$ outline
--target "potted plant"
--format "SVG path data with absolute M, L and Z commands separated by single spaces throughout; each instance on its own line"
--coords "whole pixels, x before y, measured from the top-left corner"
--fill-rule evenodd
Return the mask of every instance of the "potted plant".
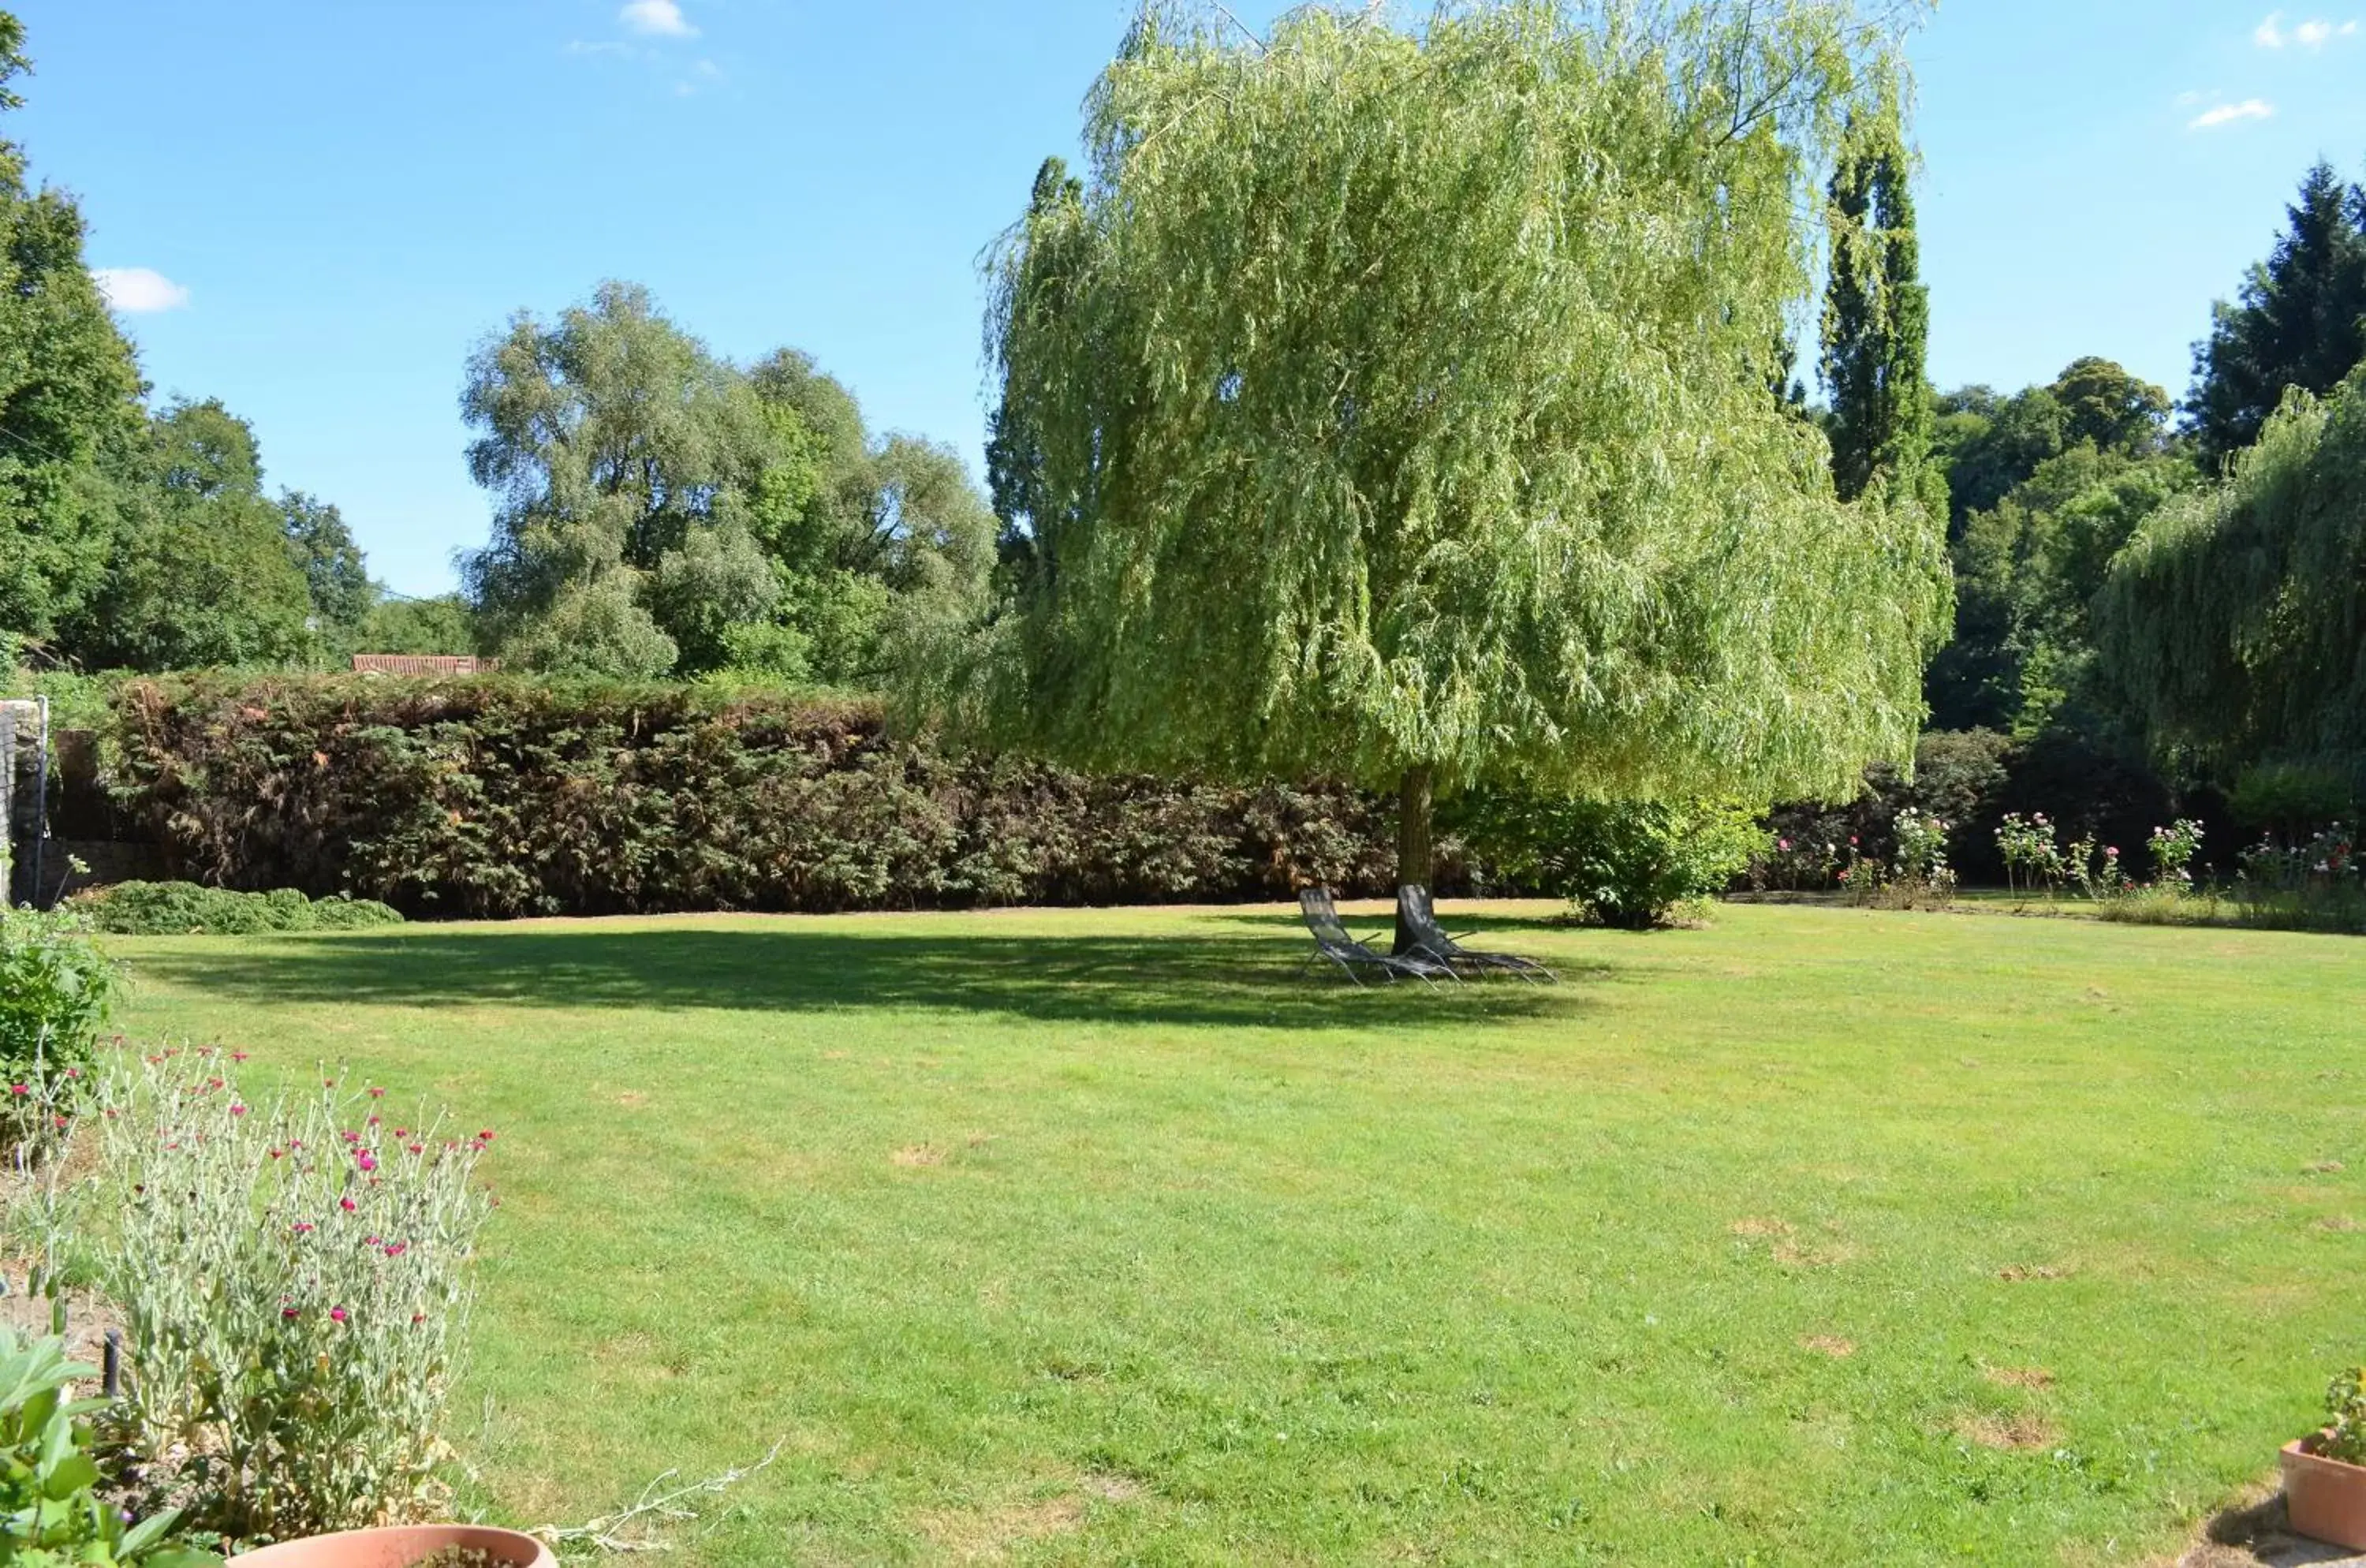
M 2292 1527 L 2296 1533 L 2344 1547 L 2366 1551 L 2366 1366 L 2348 1369 L 2334 1379 L 2326 1399 L 2330 1423 L 2318 1433 L 2286 1446 L 2282 1452 L 2282 1465 Z
M 292 1540 L 231 1557 L 231 1568 L 555 1568 L 556 1561 L 546 1546 L 530 1535 L 487 1527 L 456 1525 L 431 1525 L 360 1529 Z

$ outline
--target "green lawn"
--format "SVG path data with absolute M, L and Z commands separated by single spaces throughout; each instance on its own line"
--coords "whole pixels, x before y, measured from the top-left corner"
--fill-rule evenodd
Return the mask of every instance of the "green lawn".
M 682 1541 L 696 1563 L 1511 1562 L 1641 1564 L 2153 1562 L 2304 1427 L 2337 1361 L 2366 1353 L 2360 1284 L 2366 1256 L 2366 946 L 2335 938 L 1805 908 L 1729 908 L 1707 930 L 1638 936 L 1520 924 L 1507 906 L 1499 939 L 1562 965 L 1560 989 L 1368 990 L 1292 976 L 1301 942 L 1279 910 L 1135 911 L 429 926 L 346 937 L 118 941 L 137 978 L 130 1031 L 233 1043 L 290 1074 L 325 1056 L 501 1131 L 479 1366 L 458 1433 L 497 1515 L 565 1523 L 612 1508 L 669 1466 L 694 1476 L 784 1449 Z

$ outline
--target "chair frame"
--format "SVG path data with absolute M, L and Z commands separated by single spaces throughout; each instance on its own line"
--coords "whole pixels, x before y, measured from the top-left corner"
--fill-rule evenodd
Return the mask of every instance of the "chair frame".
M 1414 950 L 1458 972 L 1466 967 L 1478 974 L 1508 974 L 1524 981 L 1558 984 L 1558 976 L 1543 964 L 1516 954 L 1462 947 L 1456 935 L 1445 931 L 1436 919 L 1432 897 L 1427 887 L 1409 884 L 1398 889 L 1399 918 L 1414 935 Z
M 1330 889 L 1312 886 L 1301 889 L 1299 898 L 1301 912 L 1317 950 L 1301 964 L 1300 973 L 1326 959 L 1358 986 L 1367 984 L 1358 970 L 1377 971 L 1391 984 L 1403 977 L 1415 978 L 1434 988 L 1441 978 L 1459 983 L 1462 978 L 1449 964 L 1421 953 L 1398 954 L 1380 952 L 1348 931 L 1339 915 Z

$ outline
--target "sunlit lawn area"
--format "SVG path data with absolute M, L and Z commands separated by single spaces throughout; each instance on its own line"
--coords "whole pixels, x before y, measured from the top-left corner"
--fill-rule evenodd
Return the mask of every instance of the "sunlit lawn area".
M 2101 1562 L 2156 1561 L 2304 1427 L 2336 1363 L 2366 1353 L 2360 1284 L 2366 1258 L 2366 948 L 2344 939 L 1805 908 L 1728 908 L 1707 930 L 1637 936 L 1549 928 L 1544 906 L 1500 907 L 1494 939 L 1561 965 L 1560 988 L 1371 989 L 1293 974 L 1302 942 L 1280 911 L 1130 911 L 419 927 L 355 937 L 118 941 L 136 976 L 130 1031 L 232 1042 L 291 1076 L 324 1056 L 501 1132 L 479 1362 L 457 1435 L 496 1516 L 562 1524 L 612 1509 L 668 1467 L 694 1478 L 783 1446 L 779 1461 L 686 1530 L 676 1561 L 738 1565 L 897 1562 Z

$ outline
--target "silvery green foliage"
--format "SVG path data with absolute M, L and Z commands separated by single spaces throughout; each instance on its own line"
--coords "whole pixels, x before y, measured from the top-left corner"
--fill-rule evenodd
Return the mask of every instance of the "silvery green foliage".
M 1153 6 L 1088 99 L 1089 177 L 1049 179 L 994 258 L 987 349 L 1003 383 L 1004 490 L 1027 503 L 1015 601 L 936 700 L 977 729 L 1096 764 L 1349 776 L 1380 786 L 1428 766 L 1443 789 L 1489 781 L 1600 794 L 1849 794 L 1868 758 L 1907 756 L 1921 715 L 1921 670 L 1947 620 L 1951 591 L 1940 531 L 1914 497 L 1877 482 L 1855 503 L 1835 499 L 1824 436 L 1769 394 L 1787 327 L 1811 309 L 1823 208 L 1820 182 L 1846 116 L 1898 100 L 1891 38 L 1842 0 L 1669 9 L 1527 1 L 1445 8 L 1411 31 L 1369 10 L 1297 9 L 1253 41 L 1218 15 Z
M 118 1090 L 102 1117 L 104 1163 L 95 1189 L 96 1282 L 125 1317 L 130 1422 L 141 1459 L 195 1499 L 190 1521 L 236 1540 L 277 1539 L 415 1517 L 434 1505 L 445 1407 L 464 1363 L 474 1291 L 472 1258 L 491 1200 L 473 1176 L 492 1133 L 458 1137 L 431 1111 L 386 1111 L 380 1090 L 346 1089 L 329 1077 L 316 1094 L 264 1102 L 244 1099 L 231 1057 L 206 1049 L 157 1055 Z

